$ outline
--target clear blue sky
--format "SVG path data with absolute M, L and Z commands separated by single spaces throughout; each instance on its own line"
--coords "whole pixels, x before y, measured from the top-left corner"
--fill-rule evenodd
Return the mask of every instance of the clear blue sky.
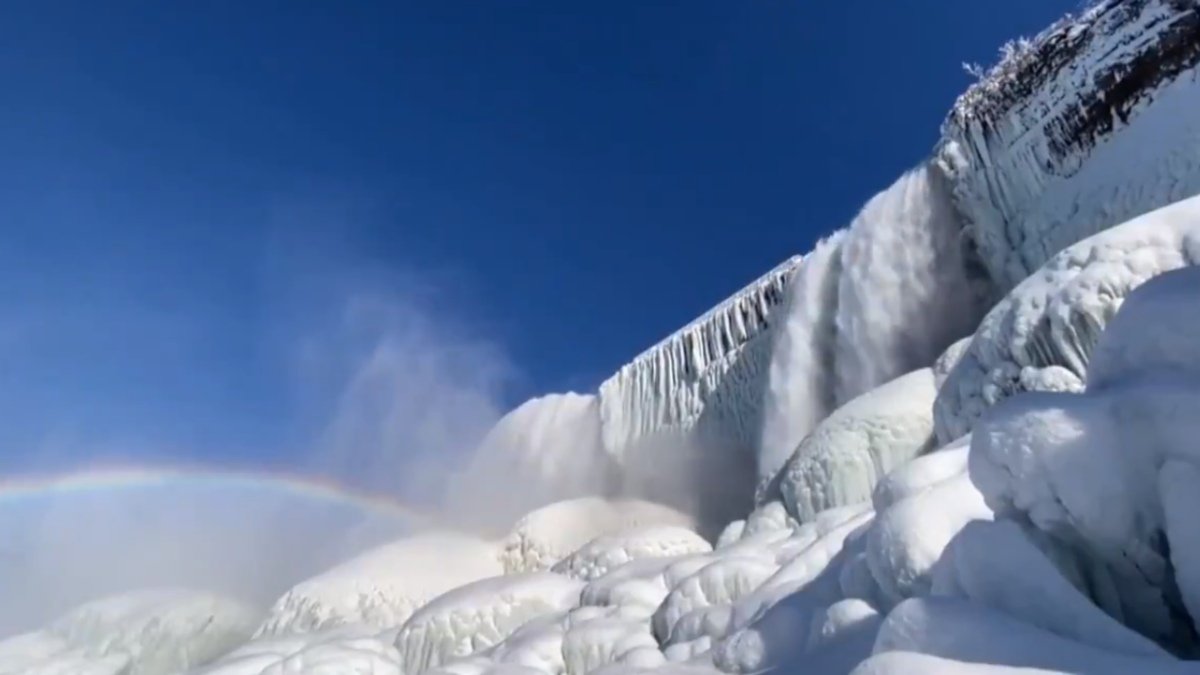
M 306 419 L 289 349 L 338 314 L 339 293 L 360 284 L 412 296 L 415 283 L 438 317 L 507 354 L 519 376 L 506 380 L 505 403 L 542 391 L 591 387 L 622 362 L 817 237 L 845 224 L 862 202 L 928 153 L 950 103 L 969 83 L 962 61 L 992 62 L 1002 41 L 1043 27 L 1078 1 L 1027 0 L 563 2 L 421 2 L 13 2 L 0 13 L 0 415 L 0 467 L 50 447 L 59 466 L 110 452 L 201 456 L 217 461 L 277 453 L 321 422 Z

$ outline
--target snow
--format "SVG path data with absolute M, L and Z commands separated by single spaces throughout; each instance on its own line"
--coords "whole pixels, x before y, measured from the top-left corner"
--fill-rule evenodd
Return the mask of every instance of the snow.
M 1190 563 L 1198 553 L 1190 524 L 1195 505 L 1191 487 L 1182 482 L 1195 475 L 1199 458 L 1193 446 L 1200 421 L 1193 412 L 1200 404 L 1200 380 L 1186 370 L 1158 369 L 1160 353 L 1151 347 L 1159 344 L 1176 345 L 1176 351 L 1165 353 L 1167 364 L 1192 348 L 1176 337 L 1158 335 L 1188 329 L 1188 321 L 1174 316 L 1194 317 L 1199 308 L 1200 270 L 1189 268 L 1155 278 L 1125 301 L 1131 320 L 1143 321 L 1138 332 L 1126 327 L 1104 335 L 1093 367 L 1100 375 L 1098 389 L 1075 394 L 1049 393 L 1025 394 L 995 407 L 981 422 L 972 440 L 970 473 L 997 513 L 1022 518 L 1048 538 L 1045 544 L 1077 559 L 1090 578 L 1091 599 L 1110 615 L 1167 648 L 1185 653 L 1195 648 L 1194 617 L 1200 609 L 1199 587 Z M 1150 354 L 1150 367 L 1140 371 L 1135 367 L 1137 354 Z
M 869 499 L 878 480 L 889 471 L 931 447 L 933 423 L 930 411 L 935 395 L 932 372 L 926 368 L 900 377 L 849 402 L 835 411 L 801 442 L 783 471 L 779 487 L 789 513 L 800 522 L 810 521 L 818 512 L 834 507 L 852 505 Z
M 486 579 L 463 586 L 438 597 L 416 612 L 401 628 L 394 642 L 402 657 L 402 671 L 407 675 L 418 675 L 451 659 L 469 656 L 500 643 L 529 620 L 558 611 L 564 611 L 578 605 L 583 583 L 549 572 L 529 572 Z
M 1193 197 L 1141 216 L 1070 246 L 1047 262 L 1043 268 L 1020 284 L 985 317 L 972 341 L 939 390 L 934 410 L 937 437 L 943 444 L 968 432 L 983 412 L 1005 398 L 1022 391 L 1081 391 L 1091 353 L 1101 332 L 1133 289 L 1158 274 L 1200 261 L 1200 197 Z
M 100 675 L 152 675 L 174 672 L 205 664 L 249 638 L 258 619 L 257 613 L 235 601 L 207 593 L 176 589 L 141 591 L 103 598 L 78 607 L 39 631 L 0 641 L 0 672 L 4 675 L 49 675 L 53 673 Z
M 663 558 L 711 552 L 712 546 L 692 530 L 677 526 L 647 526 L 599 536 L 589 542 L 554 565 L 552 571 L 586 581 L 600 578 L 608 572 L 634 560 L 645 558 Z
M 954 201 L 994 280 L 1008 291 L 1062 249 L 1089 236 L 1144 213 L 1200 192 L 1200 118 L 1193 113 L 1200 104 L 1200 80 L 1195 69 L 1200 22 L 1192 2 L 1146 0 L 1138 2 L 1107 2 L 1076 20 L 1064 22 L 1035 39 L 1030 49 L 1020 50 L 959 100 L 945 124 L 936 157 L 951 182 Z
M 402 675 L 399 653 L 390 642 L 377 635 L 371 629 L 361 626 L 349 625 L 310 634 L 259 638 L 238 649 L 207 667 L 192 671 L 191 675 L 288 675 L 302 673 L 306 675 Z
M 445 532 L 415 535 L 366 552 L 292 588 L 275 603 L 256 635 L 263 636 L 323 631 L 340 626 L 358 624 L 372 626 L 379 630 L 402 624 L 414 611 L 438 595 L 469 582 L 501 574 L 503 570 L 497 545 L 468 535 Z
M 694 525 L 692 518 L 666 506 L 638 500 L 607 500 L 596 498 L 583 498 L 556 503 L 539 509 L 523 517 L 501 543 L 499 557 L 506 573 L 546 570 L 597 537 L 618 534 L 624 531 L 650 525 L 674 526 L 688 528 Z

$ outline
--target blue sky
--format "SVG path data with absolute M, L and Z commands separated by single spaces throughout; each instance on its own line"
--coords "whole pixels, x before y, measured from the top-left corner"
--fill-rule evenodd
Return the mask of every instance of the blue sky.
M 388 377 L 416 366 L 436 371 L 389 405 L 460 404 L 466 390 L 473 410 L 509 405 L 535 392 L 590 388 L 625 360 L 819 236 L 846 223 L 862 202 L 928 153 L 949 104 L 969 83 L 962 61 L 990 63 L 1004 40 L 1036 31 L 1078 2 L 1041 0 L 776 2 L 462 2 L 211 3 L 53 2 L 7 6 L 0 21 L 0 223 L 4 245 L 0 247 L 0 466 L 69 466 L 131 455 L 140 460 L 189 457 L 212 463 L 286 461 L 291 449 L 327 433 L 337 409 L 363 399 L 345 395 L 369 355 Z M 357 326 L 347 307 L 366 296 L 382 308 Z M 408 336 L 381 353 L 376 344 L 397 329 Z M 451 390 L 421 395 L 442 378 L 450 368 Z

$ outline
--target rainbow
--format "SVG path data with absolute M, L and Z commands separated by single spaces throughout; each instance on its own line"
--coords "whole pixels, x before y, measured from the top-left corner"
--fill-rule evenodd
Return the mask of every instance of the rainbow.
M 163 487 L 198 488 L 269 489 L 273 491 L 401 519 L 411 522 L 428 524 L 432 519 L 430 514 L 420 512 L 385 494 L 351 490 L 343 485 L 325 478 L 264 471 L 223 471 L 197 467 L 150 468 L 143 467 L 108 467 L 58 474 L 26 474 L 15 476 L 0 476 L 0 508 L 6 502 L 65 495 Z

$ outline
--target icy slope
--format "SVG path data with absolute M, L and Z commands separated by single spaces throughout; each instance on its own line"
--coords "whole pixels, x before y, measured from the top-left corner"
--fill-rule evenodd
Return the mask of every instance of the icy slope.
M 1163 205 L 1200 192 L 1200 84 L 1195 67 L 1200 63 L 1200 11 L 1194 2 L 1175 0 L 1107 0 L 1076 19 L 1066 20 L 1016 49 L 992 72 L 960 98 L 944 126 L 936 158 L 951 180 L 954 201 L 993 276 L 1005 288 L 1011 288 L 1061 249 L 1092 234 Z
M 401 624 L 417 609 L 440 594 L 467 583 L 503 572 L 496 545 L 470 536 L 447 533 L 431 533 L 414 536 L 368 551 L 292 588 L 276 602 L 256 635 L 266 636 L 327 631 L 342 626 L 355 624 L 371 626 L 378 630 Z
M 201 665 L 220 656 L 248 638 L 258 620 L 257 613 L 235 601 L 209 594 L 184 590 L 166 589 L 143 591 L 101 599 L 73 610 L 43 630 L 0 641 L 0 674 L 7 675 L 165 675 Z
M 1108 320 L 1114 315 L 1129 292 L 1154 275 L 1200 261 L 1200 197 L 1193 197 L 1144 215 L 1075 244 L 1052 258 L 1043 268 L 1022 283 L 989 313 L 941 387 L 934 410 L 938 437 L 944 443 L 968 432 L 984 410 L 1015 393 L 1032 390 L 1053 391 L 1079 391 L 1082 387 L 1092 349 Z

